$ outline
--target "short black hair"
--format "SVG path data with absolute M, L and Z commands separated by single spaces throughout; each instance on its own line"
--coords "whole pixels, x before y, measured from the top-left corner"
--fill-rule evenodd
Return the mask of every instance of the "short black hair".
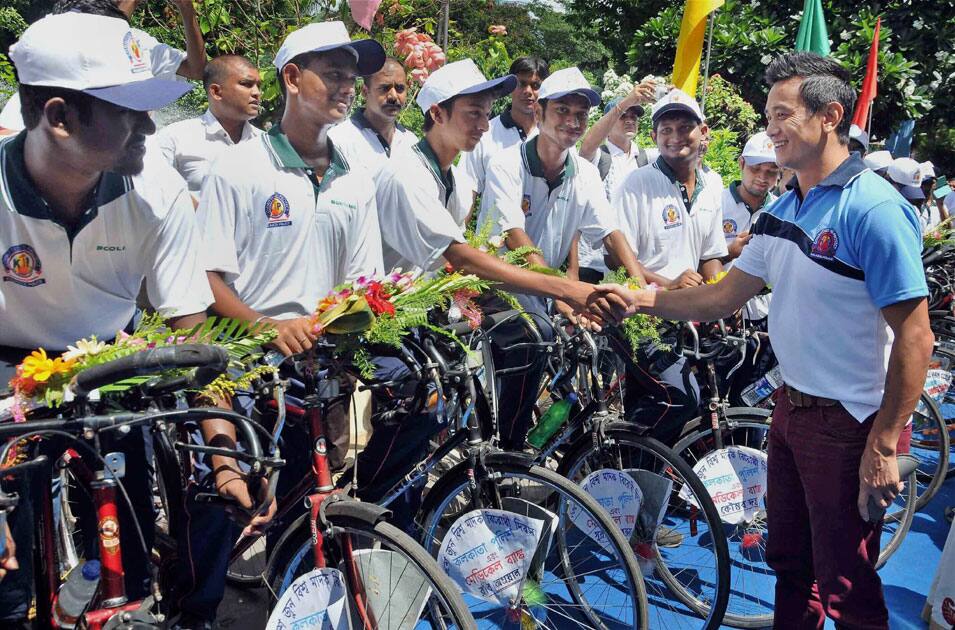
M 775 83 L 800 76 L 803 80 L 800 86 L 800 95 L 808 111 L 814 115 L 821 111 L 831 102 L 837 102 L 843 107 L 844 115 L 837 128 L 838 138 L 841 144 L 848 145 L 851 117 L 856 101 L 856 93 L 850 83 L 850 73 L 834 59 L 809 52 L 795 52 L 781 55 L 770 63 L 765 72 L 765 81 L 771 88 Z
M 367 84 L 369 83 L 372 76 L 385 69 L 389 64 L 393 64 L 399 67 L 404 71 L 404 66 L 402 62 L 396 58 L 390 56 L 386 56 L 383 65 L 374 73 L 362 76 L 363 81 Z
M 449 116 L 452 115 L 455 102 L 459 96 L 454 96 L 438 104 L 438 106 L 446 112 Z M 435 124 L 429 110 L 424 115 L 423 132 L 427 133 Z
M 538 56 L 528 55 L 519 57 L 513 61 L 509 69 L 509 74 L 516 75 L 528 73 L 537 74 L 541 80 L 546 79 L 549 75 L 549 63 L 545 60 Z
M 25 85 L 21 84 L 18 89 L 21 102 L 21 113 L 26 129 L 31 130 L 38 126 L 43 115 L 44 108 L 47 102 L 54 98 L 61 98 L 76 109 L 81 123 L 85 125 L 90 123 L 92 116 L 92 110 L 94 97 L 79 91 L 58 87 Z
M 235 54 L 228 54 L 219 56 L 211 59 L 205 66 L 203 71 L 202 80 L 204 89 L 208 90 L 209 86 L 214 83 L 220 84 L 225 80 L 229 68 L 233 63 L 237 63 L 247 67 L 255 68 L 255 65 L 247 58 L 243 56 Z
M 114 0 L 58 0 L 50 13 L 57 14 L 65 13 L 73 11 L 81 13 L 117 18 L 129 22 L 126 14 L 119 10 L 116 5 Z

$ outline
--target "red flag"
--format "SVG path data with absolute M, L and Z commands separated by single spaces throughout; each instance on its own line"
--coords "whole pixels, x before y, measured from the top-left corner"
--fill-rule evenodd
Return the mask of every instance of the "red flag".
M 868 122 L 870 106 L 877 94 L 878 64 L 878 51 L 881 16 L 876 23 L 868 60 L 866 73 L 853 117 L 852 123 L 865 130 Z
M 357 24 L 366 30 L 371 31 L 373 19 L 382 0 L 348 0 L 348 2 L 353 18 Z

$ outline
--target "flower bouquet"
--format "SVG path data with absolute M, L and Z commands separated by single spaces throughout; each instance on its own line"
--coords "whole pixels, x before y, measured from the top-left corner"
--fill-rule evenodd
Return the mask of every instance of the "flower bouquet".
M 270 324 L 250 324 L 229 319 L 210 318 L 191 330 L 171 330 L 159 314 L 149 314 L 144 316 L 133 334 L 119 332 L 114 341 L 107 343 L 93 337 L 78 341 L 59 356 L 53 357 L 43 348 L 36 349 L 18 365 L 14 376 L 10 382 L 14 395 L 8 411 L 0 410 L 0 418 L 8 413 L 17 421 L 23 421 L 28 410 L 42 406 L 56 407 L 69 399 L 68 386 L 75 376 L 89 368 L 149 349 L 186 344 L 213 344 L 225 347 L 229 351 L 231 367 L 236 368 L 231 374 L 220 376 L 199 393 L 202 398 L 211 402 L 226 399 L 239 387 L 245 386 L 264 371 L 273 369 L 267 367 L 243 368 L 247 363 L 261 352 L 261 346 L 274 338 L 275 333 Z M 101 388 L 101 392 L 122 392 L 158 376 L 172 376 L 188 370 L 169 370 L 158 375 L 135 377 Z
M 953 237 L 952 217 L 950 217 L 928 230 L 923 236 L 923 247 L 927 249 L 939 246 L 950 245 L 955 244 L 955 237 Z
M 473 329 L 480 325 L 481 312 L 471 299 L 487 289 L 487 283 L 474 276 L 454 272 L 440 274 L 434 277 L 423 277 L 397 270 L 384 277 L 361 277 L 354 281 L 339 286 L 321 300 L 312 316 L 315 334 L 333 334 L 341 337 L 335 341 L 341 351 L 353 351 L 355 363 L 366 378 L 373 369 L 363 348 L 356 348 L 356 341 L 399 347 L 403 337 L 415 328 L 424 327 L 452 337 L 450 332 L 431 324 L 428 318 L 429 311 L 435 308 L 447 308 L 450 321 L 467 319 Z

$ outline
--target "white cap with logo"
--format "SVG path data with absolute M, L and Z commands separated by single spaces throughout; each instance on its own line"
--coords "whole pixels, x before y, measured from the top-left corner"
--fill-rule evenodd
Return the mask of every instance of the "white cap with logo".
M 329 21 L 311 23 L 287 35 L 276 55 L 273 64 L 279 71 L 295 57 L 308 52 L 323 52 L 344 48 L 353 54 L 357 62 L 358 74 L 365 76 L 377 72 L 384 65 L 385 53 L 382 45 L 373 39 L 351 40 L 343 21 Z
M 654 123 L 662 116 L 671 112 L 680 111 L 688 113 L 695 117 L 701 123 L 705 121 L 702 111 L 697 101 L 681 90 L 674 88 L 662 98 L 655 103 L 652 108 L 652 119 Z
M 880 171 L 886 169 L 892 164 L 893 160 L 891 153 L 887 150 L 879 150 L 881 151 L 872 152 L 865 156 L 864 161 L 867 167 L 874 171 Z
M 743 149 L 742 156 L 747 166 L 753 166 L 764 163 L 776 163 L 776 157 L 774 144 L 766 132 L 758 132 L 749 139 Z
M 920 164 L 913 159 L 906 157 L 896 158 L 888 167 L 887 175 L 894 182 L 904 186 L 920 186 L 922 179 L 922 168 Z
M 576 94 L 586 97 L 592 108 L 600 104 L 600 96 L 591 86 L 580 70 L 576 67 L 568 67 L 551 73 L 541 84 L 537 100 L 556 99 L 572 94 Z
M 10 48 L 10 58 L 14 64 L 21 84 L 35 86 L 59 87 L 83 92 L 96 98 L 130 109 L 141 111 L 158 109 L 176 100 L 192 88 L 190 83 L 155 78 L 151 71 L 148 56 L 127 23 L 120 19 L 74 12 L 45 16 L 31 25 Z
M 493 90 L 496 99 L 510 92 L 517 86 L 516 76 L 508 74 L 494 79 L 488 80 L 472 59 L 467 58 L 447 64 L 430 74 L 416 97 L 416 102 L 424 113 L 428 112 L 432 105 L 439 104 L 459 95 L 473 94 L 489 90 Z

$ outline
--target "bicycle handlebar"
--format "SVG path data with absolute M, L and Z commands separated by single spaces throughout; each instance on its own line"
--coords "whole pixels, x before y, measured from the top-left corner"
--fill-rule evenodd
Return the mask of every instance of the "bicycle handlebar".
M 73 393 L 81 397 L 86 397 L 95 389 L 132 377 L 153 374 L 164 370 L 198 368 L 191 382 L 198 387 L 209 383 L 227 370 L 229 359 L 227 351 L 219 346 L 196 344 L 185 344 L 141 351 L 85 370 L 76 376 L 70 386 Z
M 511 320 L 519 317 L 522 312 L 515 310 L 508 310 L 500 312 L 482 315 L 481 323 L 479 327 L 484 330 L 487 330 Z M 445 329 L 459 336 L 470 334 L 475 330 L 467 319 L 444 326 Z

